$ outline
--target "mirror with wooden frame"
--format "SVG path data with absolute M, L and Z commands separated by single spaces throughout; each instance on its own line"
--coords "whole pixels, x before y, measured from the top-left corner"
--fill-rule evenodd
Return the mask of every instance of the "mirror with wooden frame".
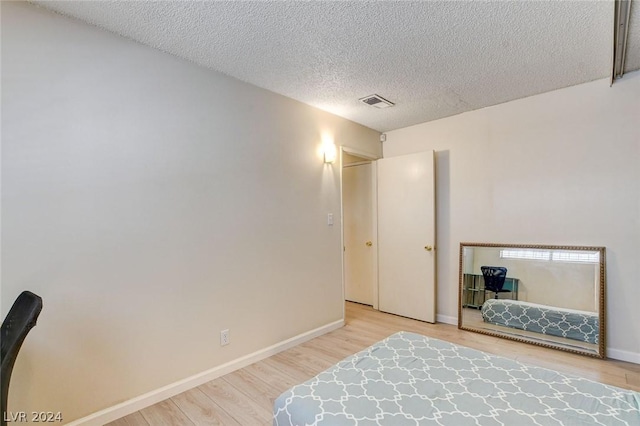
M 605 358 L 605 248 L 601 247 L 476 243 L 460 243 L 459 283 L 459 310 L 458 327 L 462 329 L 600 358 Z

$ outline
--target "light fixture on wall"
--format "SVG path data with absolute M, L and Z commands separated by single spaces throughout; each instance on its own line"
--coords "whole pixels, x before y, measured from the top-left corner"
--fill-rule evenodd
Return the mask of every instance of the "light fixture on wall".
M 334 163 L 337 157 L 337 150 L 335 145 L 331 142 L 326 142 L 323 144 L 324 162 L 327 163 Z

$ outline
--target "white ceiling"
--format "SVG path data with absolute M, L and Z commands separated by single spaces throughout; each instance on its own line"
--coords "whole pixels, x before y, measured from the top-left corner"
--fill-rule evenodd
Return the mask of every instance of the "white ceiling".
M 142 2 L 106 1 L 34 1 L 39 5 L 82 20 L 245 81 L 328 111 L 383 132 L 609 76 L 611 72 L 613 36 L 613 1 L 557 1 L 404 1 L 279 2 L 197 1 Z M 640 6 L 633 4 L 626 71 L 640 69 Z M 394 108 L 378 109 L 360 103 L 358 99 L 374 92 L 396 103 Z

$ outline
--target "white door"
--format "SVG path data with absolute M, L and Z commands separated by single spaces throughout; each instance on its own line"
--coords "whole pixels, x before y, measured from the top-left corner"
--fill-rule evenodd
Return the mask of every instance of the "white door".
M 435 322 L 435 264 L 435 204 L 434 151 L 381 159 L 377 161 L 378 233 L 378 256 L 379 280 L 378 301 L 380 310 L 429 322 Z
M 374 305 L 374 258 L 376 251 L 373 243 L 374 239 L 373 216 L 372 163 L 366 163 L 352 166 L 345 166 L 343 170 L 343 192 L 344 266 L 345 300 L 371 305 Z

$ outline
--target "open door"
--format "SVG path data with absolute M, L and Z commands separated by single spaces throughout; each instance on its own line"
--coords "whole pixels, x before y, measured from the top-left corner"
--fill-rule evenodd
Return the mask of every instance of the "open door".
M 373 245 L 374 235 L 372 209 L 373 205 L 372 170 L 375 166 L 370 162 L 344 166 L 343 172 L 344 258 L 344 272 L 345 300 L 373 306 L 374 298 L 374 259 L 377 254 L 376 249 Z
M 435 237 L 435 197 L 434 152 L 429 151 L 419 153 L 381 159 L 377 161 L 378 243 L 378 298 L 379 310 L 429 322 L 435 322 L 436 312 L 435 270 L 436 266 Z
M 342 189 L 343 227 L 343 264 L 344 292 L 345 300 L 370 305 L 377 309 L 377 252 L 375 184 L 376 170 L 375 161 L 362 155 L 343 151 L 342 160 Z

